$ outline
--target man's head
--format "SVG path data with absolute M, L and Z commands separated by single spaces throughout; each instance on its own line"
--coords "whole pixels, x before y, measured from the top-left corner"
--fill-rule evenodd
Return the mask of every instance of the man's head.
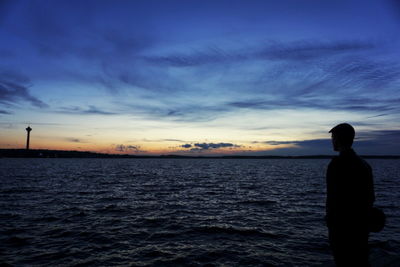
M 355 131 L 353 127 L 349 124 L 347 123 L 343 123 L 336 126 L 329 131 L 329 133 L 332 133 L 332 142 L 334 150 L 335 151 L 339 151 L 349 149 L 351 148 L 355 135 Z

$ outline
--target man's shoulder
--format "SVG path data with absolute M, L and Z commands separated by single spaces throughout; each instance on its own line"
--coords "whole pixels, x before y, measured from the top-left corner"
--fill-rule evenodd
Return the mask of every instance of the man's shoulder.
M 340 164 L 340 158 L 338 156 L 334 156 L 331 160 L 329 164 L 328 163 L 328 167 L 327 171 L 330 172 L 334 170 L 335 169 L 337 169 Z
M 361 162 L 364 168 L 371 172 L 372 170 L 372 169 L 369 163 L 365 160 L 360 157 Z
M 363 167 L 368 168 L 366 169 L 371 169 L 371 167 L 367 161 L 360 156 L 358 154 L 354 153 L 355 158 L 362 166 Z
M 339 163 L 340 159 L 339 156 L 333 156 L 328 166 L 334 165 Z

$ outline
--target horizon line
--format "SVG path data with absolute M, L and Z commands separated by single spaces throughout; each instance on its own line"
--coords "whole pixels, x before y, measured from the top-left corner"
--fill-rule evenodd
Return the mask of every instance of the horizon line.
M 298 155 L 247 155 L 240 154 L 224 155 L 191 155 L 169 154 L 150 155 L 136 154 L 101 153 L 89 151 L 67 150 L 38 149 L 29 149 L 29 150 L 20 148 L 14 149 L 8 149 L 0 148 L 0 157 L 16 157 L 27 156 L 32 157 L 32 156 L 40 158 L 41 157 L 48 157 L 52 156 L 57 157 L 73 157 L 74 155 L 79 158 L 85 155 L 99 158 L 103 157 L 104 158 L 272 158 L 322 158 L 331 158 L 337 155 L 335 154 L 320 154 Z M 368 158 L 390 158 L 394 159 L 399 158 L 400 160 L 400 155 L 360 155 L 361 157 Z M 33 155 L 35 152 L 40 154 Z M 59 154 L 55 154 L 53 153 L 61 153 Z

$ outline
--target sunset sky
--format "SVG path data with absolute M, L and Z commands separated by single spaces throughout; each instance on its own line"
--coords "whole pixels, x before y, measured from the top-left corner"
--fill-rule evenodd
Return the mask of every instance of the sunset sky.
M 339 122 L 350 122 L 356 129 L 356 150 L 361 154 L 400 155 L 400 2 L 395 0 L 359 1 L 340 0 L 220 1 L 162 0 L 110 1 L 34 1 L 0 0 L 0 148 L 21 148 L 25 147 L 26 127 L 31 125 L 31 148 L 93 151 L 109 153 L 211 155 L 229 154 L 248 155 L 291 155 L 332 154 L 328 131 Z

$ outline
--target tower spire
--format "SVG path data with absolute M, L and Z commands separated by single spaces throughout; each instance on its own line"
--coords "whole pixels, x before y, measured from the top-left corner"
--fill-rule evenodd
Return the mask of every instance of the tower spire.
M 27 133 L 26 149 L 27 150 L 29 150 L 30 137 L 30 133 L 32 130 L 32 129 L 29 125 L 26 129 Z

